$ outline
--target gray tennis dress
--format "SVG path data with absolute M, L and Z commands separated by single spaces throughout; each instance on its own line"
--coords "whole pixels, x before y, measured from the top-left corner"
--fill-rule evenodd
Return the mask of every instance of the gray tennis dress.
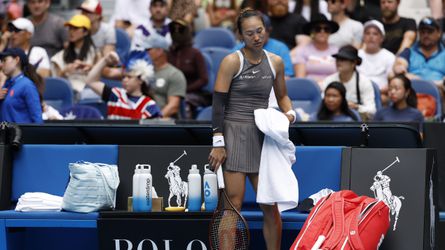
M 245 58 L 240 50 L 236 51 L 240 59 L 240 68 L 237 74 L 233 78 L 228 94 L 228 102 L 225 108 L 224 125 L 224 135 L 226 147 L 227 158 L 223 166 L 225 171 L 234 171 L 248 173 L 258 173 L 259 169 L 264 134 L 256 127 L 254 119 L 254 110 L 268 107 L 268 101 L 275 77 L 275 72 L 268 53 L 265 49 L 260 64 L 251 64 Z

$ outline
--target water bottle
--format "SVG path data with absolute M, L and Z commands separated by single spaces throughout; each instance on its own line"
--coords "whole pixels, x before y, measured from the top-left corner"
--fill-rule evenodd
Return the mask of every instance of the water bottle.
M 138 163 L 135 167 L 133 178 L 132 189 L 132 196 L 133 200 L 132 207 L 135 212 L 139 210 L 138 204 L 139 200 L 137 198 L 139 197 L 138 190 L 139 189 L 138 186 L 139 186 L 138 179 L 140 175 L 141 171 L 141 165 L 139 164 Z
M 208 168 L 210 164 L 207 164 L 203 167 L 205 168 L 203 185 L 204 194 L 205 210 L 208 211 L 213 211 L 216 209 L 218 202 L 218 198 L 217 177 L 215 173 Z
M 200 211 L 201 203 L 201 177 L 199 173 L 199 169 L 198 169 L 196 164 L 192 164 L 190 171 L 189 169 L 188 182 L 189 189 L 188 200 L 188 211 Z
M 137 211 L 148 212 L 152 210 L 152 183 L 151 166 L 147 164 L 143 164 L 141 168 L 141 172 L 138 178 L 138 192 L 137 190 L 138 199 L 137 208 L 139 208 L 139 210 Z

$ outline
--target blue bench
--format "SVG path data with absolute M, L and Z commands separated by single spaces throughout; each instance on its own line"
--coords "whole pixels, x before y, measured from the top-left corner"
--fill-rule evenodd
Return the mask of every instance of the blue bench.
M 98 213 L 90 213 L 86 214 L 66 212 L 17 212 L 13 210 L 0 211 L 0 250 L 15 249 L 60 249 L 62 245 L 64 249 L 98 249 L 96 222 L 98 217 Z M 117 164 L 118 158 L 118 145 L 23 145 L 20 151 L 14 155 L 13 163 L 11 204 L 15 204 L 20 196 L 26 192 L 44 192 L 56 195 L 63 196 L 66 187 L 69 180 L 69 173 L 68 164 L 79 160 Z M 21 240 L 24 236 L 27 240 Z
M 297 177 L 299 185 L 299 198 L 300 202 L 324 188 L 329 188 L 335 191 L 340 190 L 341 178 L 341 171 L 342 151 L 343 147 L 297 147 L 296 154 L 296 163 L 291 167 Z M 245 195 L 242 214 L 248 222 L 250 229 L 262 229 L 262 224 L 263 216 L 256 203 L 256 194 L 248 181 Z M 282 213 L 283 229 L 296 230 L 301 229 L 308 215 L 307 213 L 301 213 L 295 210 L 286 211 Z

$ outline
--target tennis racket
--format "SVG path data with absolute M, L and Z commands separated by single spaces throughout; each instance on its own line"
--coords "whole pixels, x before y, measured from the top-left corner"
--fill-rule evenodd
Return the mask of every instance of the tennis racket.
M 217 171 L 219 194 L 218 206 L 213 215 L 209 230 L 209 236 L 210 248 L 213 250 L 247 250 L 249 247 L 250 235 L 247 223 L 240 213 L 237 211 L 228 197 L 225 191 L 224 179 L 221 166 L 220 166 Z

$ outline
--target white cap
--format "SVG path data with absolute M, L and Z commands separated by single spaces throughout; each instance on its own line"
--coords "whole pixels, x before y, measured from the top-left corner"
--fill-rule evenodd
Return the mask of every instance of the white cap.
M 18 18 L 11 22 L 10 21 L 10 25 L 12 25 L 16 28 L 18 29 L 27 31 L 31 33 L 32 35 L 34 32 L 34 26 L 32 22 L 28 19 L 24 18 Z
M 363 26 L 365 31 L 368 27 L 376 27 L 384 37 L 385 35 L 385 31 L 384 27 L 382 23 L 376 20 L 370 20 L 366 22 L 365 23 Z

